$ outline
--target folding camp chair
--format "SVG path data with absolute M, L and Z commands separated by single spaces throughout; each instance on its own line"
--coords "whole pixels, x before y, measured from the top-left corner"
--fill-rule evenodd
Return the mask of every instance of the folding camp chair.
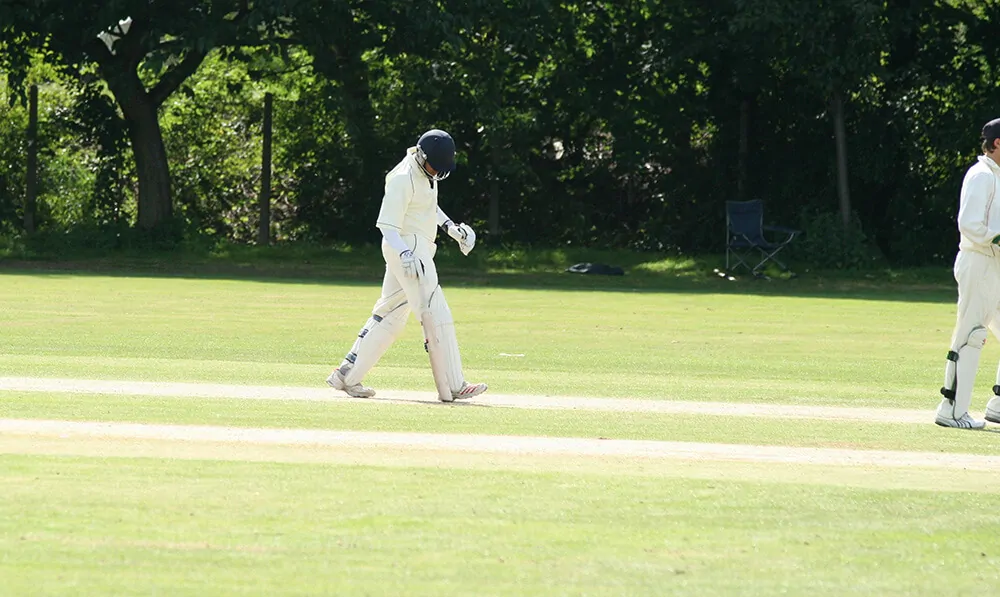
M 732 270 L 744 265 L 755 277 L 761 275 L 761 269 L 769 262 L 773 262 L 784 271 L 788 271 L 788 267 L 774 256 L 791 242 L 801 231 L 779 226 L 763 226 L 763 202 L 759 200 L 743 201 L 726 201 L 727 238 L 726 247 L 726 270 L 731 271 L 731 261 L 733 259 Z M 773 242 L 764 238 L 764 231 L 784 235 L 784 240 Z M 760 261 L 751 267 L 750 263 L 756 261 L 760 257 Z M 754 256 L 755 252 L 759 252 L 759 256 Z

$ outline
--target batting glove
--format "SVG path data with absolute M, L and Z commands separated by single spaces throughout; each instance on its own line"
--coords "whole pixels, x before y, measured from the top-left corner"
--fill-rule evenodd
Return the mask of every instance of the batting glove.
M 476 235 L 473 228 L 463 223 L 456 225 L 450 225 L 447 230 L 449 235 L 458 242 L 460 249 L 464 255 L 468 255 L 475 246 L 476 239 Z
M 400 253 L 400 260 L 404 277 L 408 279 L 418 279 L 420 263 L 411 250 L 407 250 Z

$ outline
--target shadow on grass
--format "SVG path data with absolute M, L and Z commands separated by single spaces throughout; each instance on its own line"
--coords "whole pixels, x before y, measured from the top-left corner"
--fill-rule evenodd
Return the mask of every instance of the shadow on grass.
M 799 276 L 792 278 L 776 275 L 767 281 L 735 271 L 731 279 L 715 272 L 725 262 L 722 256 L 687 256 L 584 249 L 552 249 L 542 250 L 479 248 L 466 258 L 448 243 L 443 243 L 436 259 L 443 286 L 579 291 L 672 293 L 711 293 L 949 303 L 956 301 L 956 292 L 949 267 L 896 270 L 883 269 L 857 272 L 815 271 L 792 263 Z M 341 248 L 288 245 L 267 248 L 232 246 L 210 252 L 127 253 L 39 259 L 0 259 L 0 273 L 54 276 L 79 275 L 210 279 L 331 285 L 376 286 L 381 283 L 384 265 L 378 247 Z M 578 262 L 595 262 L 623 267 L 625 276 L 597 276 L 565 273 L 566 268 Z

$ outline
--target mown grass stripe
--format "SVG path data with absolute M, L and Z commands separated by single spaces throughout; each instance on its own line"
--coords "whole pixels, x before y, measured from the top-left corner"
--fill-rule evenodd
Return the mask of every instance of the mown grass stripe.
M 24 436 L 168 440 L 182 442 L 244 443 L 250 445 L 314 445 L 319 446 L 397 448 L 420 450 L 455 451 L 513 455 L 621 457 L 790 464 L 832 465 L 901 468 L 939 468 L 993 470 L 1000 466 L 1000 456 L 909 451 L 837 449 L 667 441 L 480 435 L 436 433 L 339 431 L 304 429 L 243 428 L 197 425 L 159 425 L 128 423 L 78 422 L 50 420 L 0 419 L 0 433 Z
M 902 409 L 808 405 L 741 403 L 557 396 L 487 394 L 473 400 L 457 402 L 452 406 L 473 405 L 540 410 L 574 410 L 607 412 L 778 418 L 924 424 L 932 422 L 933 412 Z M 397 390 L 382 391 L 373 399 L 354 399 L 324 387 L 256 386 L 219 384 L 97 380 L 15 377 L 0 377 L 0 391 L 149 396 L 161 397 L 342 402 L 364 402 L 377 401 L 404 404 L 439 404 L 434 393 Z

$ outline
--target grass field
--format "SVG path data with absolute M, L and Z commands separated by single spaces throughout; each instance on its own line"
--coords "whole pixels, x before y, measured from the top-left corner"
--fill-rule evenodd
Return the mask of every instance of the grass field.
M 0 595 L 331 595 L 931 595 L 994 591 L 1000 578 L 995 505 L 1000 497 L 1000 433 L 944 430 L 931 423 L 954 311 L 952 288 L 937 274 L 728 283 L 666 264 L 637 264 L 624 279 L 566 279 L 539 268 L 524 275 L 506 273 L 501 259 L 488 271 L 445 279 L 469 378 L 490 382 L 491 392 L 472 405 L 438 405 L 415 321 L 366 380 L 390 400 L 351 401 L 324 387 L 323 380 L 348 347 L 377 295 L 377 272 L 297 269 L 270 276 L 191 265 L 186 272 L 92 266 L 90 273 L 57 266 L 0 270 L 0 572 Z M 973 408 L 982 411 L 1000 352 L 992 341 L 985 351 Z

